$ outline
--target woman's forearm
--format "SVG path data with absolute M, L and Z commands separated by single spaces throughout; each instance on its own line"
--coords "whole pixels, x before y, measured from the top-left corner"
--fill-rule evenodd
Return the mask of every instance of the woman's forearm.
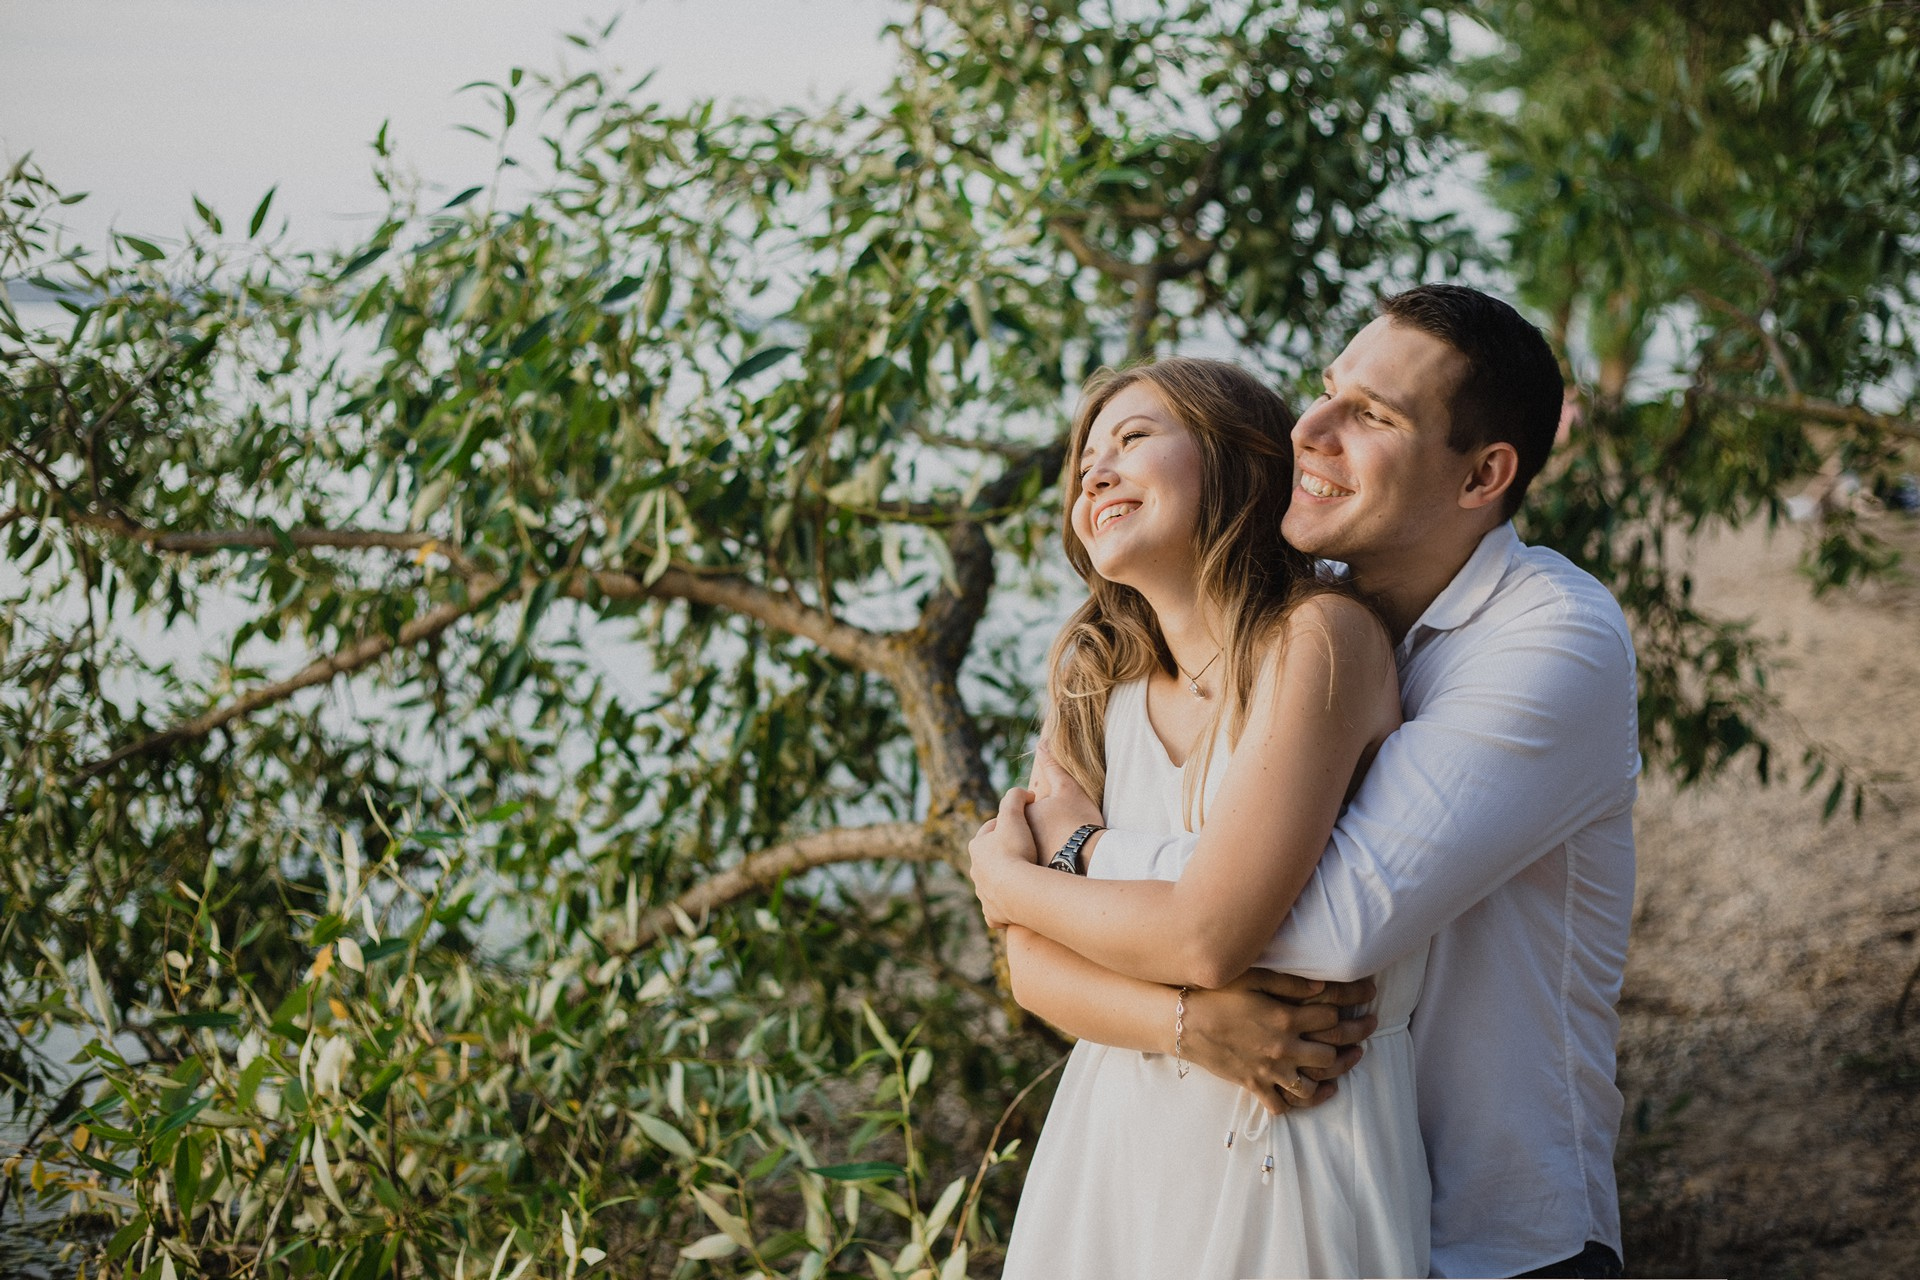
M 1016 925 L 1006 931 L 1007 955 L 1014 997 L 1021 1007 L 1074 1038 L 1141 1052 L 1169 1053 L 1174 1049 L 1175 991 L 1163 985 L 1129 978 L 1104 968 L 1052 940 Z
M 1014 880 L 1008 900 L 1018 905 L 1013 920 L 1092 963 L 1136 981 L 1174 986 L 1215 987 L 1232 980 L 1252 962 L 1272 929 L 1227 927 L 1218 910 L 1209 910 L 1201 887 L 1190 882 L 1094 880 L 1065 876 L 1048 868 L 1036 867 Z

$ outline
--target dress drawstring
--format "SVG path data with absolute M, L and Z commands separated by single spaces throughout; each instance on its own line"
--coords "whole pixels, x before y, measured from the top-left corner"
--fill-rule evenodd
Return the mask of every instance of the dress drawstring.
M 1260 1167 L 1262 1185 L 1269 1183 L 1275 1164 L 1273 1152 L 1273 1129 L 1272 1116 L 1253 1094 L 1243 1087 L 1236 1102 L 1235 1123 L 1226 1133 L 1225 1148 L 1230 1151 L 1234 1147 L 1237 1130 L 1251 1141 L 1257 1141 L 1264 1135 L 1266 1139 L 1266 1151 Z M 1247 1113 L 1246 1119 L 1240 1118 L 1243 1106 Z

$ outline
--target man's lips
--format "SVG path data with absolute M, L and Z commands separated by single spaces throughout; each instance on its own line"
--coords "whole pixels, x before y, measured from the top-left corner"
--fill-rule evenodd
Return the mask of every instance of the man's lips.
M 1296 486 L 1311 496 L 1319 498 L 1335 498 L 1352 496 L 1354 491 L 1340 487 L 1322 477 L 1302 471 Z

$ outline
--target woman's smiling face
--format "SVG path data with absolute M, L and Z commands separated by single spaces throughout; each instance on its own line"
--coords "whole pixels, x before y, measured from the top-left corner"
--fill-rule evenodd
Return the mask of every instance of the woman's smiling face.
M 1190 588 L 1196 567 L 1195 539 L 1201 498 L 1202 460 L 1196 436 L 1172 413 L 1152 381 L 1140 379 L 1119 390 L 1103 407 L 1090 426 L 1078 463 L 1080 482 L 1071 514 L 1071 524 L 1097 572 L 1106 580 L 1145 590 L 1154 579 L 1184 578 Z

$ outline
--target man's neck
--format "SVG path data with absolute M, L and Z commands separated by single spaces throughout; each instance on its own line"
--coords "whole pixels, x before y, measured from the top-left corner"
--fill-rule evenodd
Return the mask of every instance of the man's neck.
M 1398 645 L 1440 594 L 1444 591 L 1470 559 L 1489 530 L 1484 529 L 1460 538 L 1437 541 L 1426 554 L 1415 557 L 1402 553 L 1384 557 L 1376 564 L 1361 558 L 1349 563 L 1354 586 L 1369 600 L 1384 620 L 1394 643 Z

